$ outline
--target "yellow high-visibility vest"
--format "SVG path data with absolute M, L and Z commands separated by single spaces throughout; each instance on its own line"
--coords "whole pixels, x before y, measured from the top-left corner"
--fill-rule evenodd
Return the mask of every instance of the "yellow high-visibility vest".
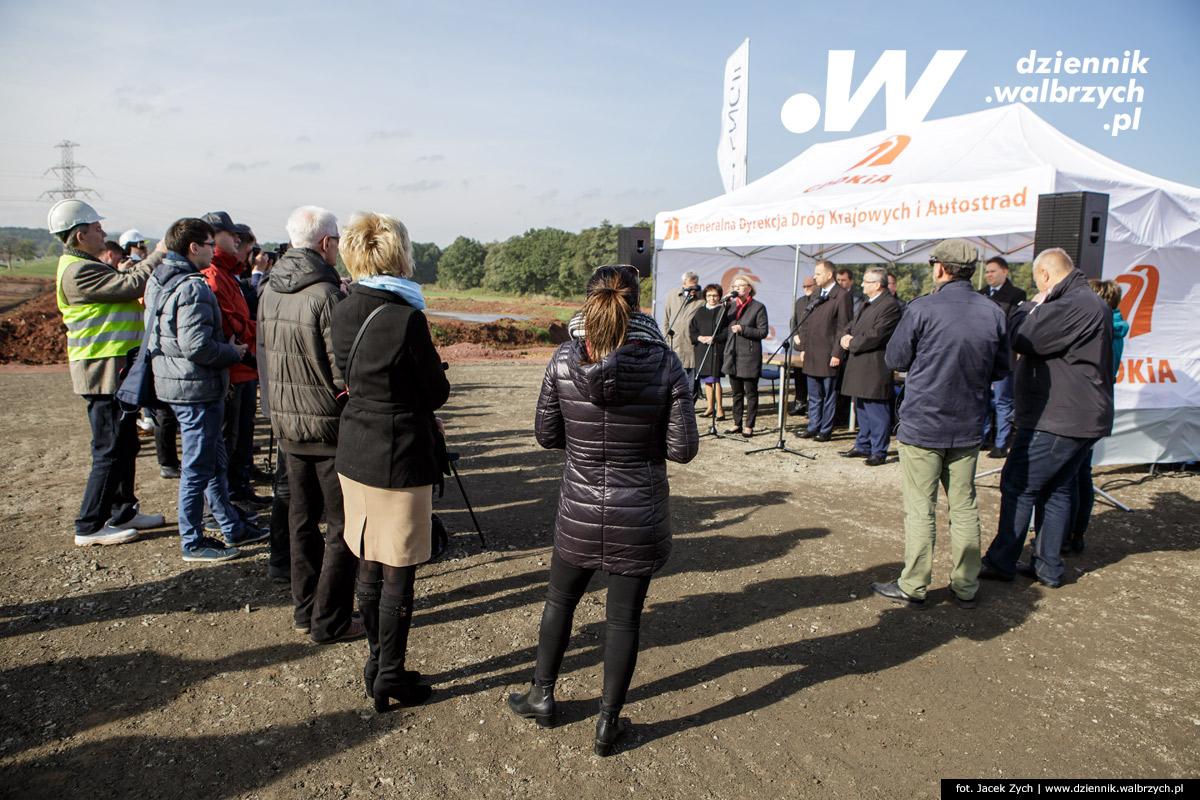
M 110 303 L 88 303 L 70 306 L 66 301 L 62 289 L 62 280 L 65 269 L 69 264 L 88 260 L 65 254 L 60 258 L 56 276 L 57 303 L 67 328 L 67 353 L 69 361 L 75 361 L 124 356 L 131 349 L 141 343 L 144 331 L 143 308 L 137 301 L 129 301 Z

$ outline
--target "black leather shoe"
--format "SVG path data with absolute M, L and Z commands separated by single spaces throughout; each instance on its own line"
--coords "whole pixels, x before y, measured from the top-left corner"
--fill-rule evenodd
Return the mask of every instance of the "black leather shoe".
M 886 455 L 878 455 L 872 454 L 866 458 L 865 463 L 867 466 L 872 467 L 883 465 L 886 461 Z
M 160 466 L 160 477 L 164 479 L 180 479 L 180 472 L 179 468 L 172 466 Z
M 1085 547 L 1084 538 L 1082 534 L 1072 536 L 1071 541 L 1071 548 L 1074 554 L 1079 555 L 1083 554 Z
M 994 447 L 988 454 L 988 458 L 995 459 L 1005 459 L 1009 453 L 1008 448 L 1002 447 Z
M 735 427 L 725 431 L 725 435 L 736 435 L 740 436 L 743 432 L 741 427 Z
M 1035 567 L 1030 563 L 1018 561 L 1015 567 L 1016 573 L 1025 577 L 1031 578 L 1047 588 L 1056 589 L 1061 587 L 1061 581 L 1052 581 L 1046 580 L 1037 575 Z
M 812 437 L 814 441 L 819 442 L 827 442 L 831 441 L 832 437 L 831 433 L 819 433 Z
M 897 580 L 889 583 L 870 583 L 870 590 L 875 594 L 889 600 L 906 606 L 911 609 L 920 610 L 926 607 L 925 600 L 913 597 L 904 592 L 898 585 Z
M 613 753 L 617 741 L 622 733 L 619 723 L 619 714 L 601 711 L 596 728 L 594 751 L 597 756 L 606 757 Z
M 969 599 L 964 599 L 957 594 L 952 587 L 948 587 L 948 590 L 956 606 L 963 609 L 975 609 L 978 604 L 978 594 Z
M 870 454 L 859 451 L 855 447 L 845 451 L 839 451 L 838 455 L 847 458 L 868 458 Z
M 535 683 L 531 685 L 530 691 L 524 694 L 510 693 L 507 699 L 508 705 L 514 714 L 524 718 L 533 718 L 538 726 L 551 729 L 555 723 L 555 714 L 554 683 L 545 688 Z
M 1013 582 L 1013 577 L 1004 575 L 986 563 L 985 561 L 981 566 L 978 576 L 979 579 L 1003 582 Z
M 817 431 L 813 430 L 806 430 L 802 435 L 801 433 L 800 438 L 805 439 L 815 439 L 818 435 Z
M 789 416 L 807 416 L 807 404 L 794 403 L 789 406 L 788 410 Z

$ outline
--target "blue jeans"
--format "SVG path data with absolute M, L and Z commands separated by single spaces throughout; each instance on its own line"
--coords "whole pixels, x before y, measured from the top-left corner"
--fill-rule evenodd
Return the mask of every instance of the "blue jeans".
M 1063 540 L 1071 523 L 1071 492 L 1083 460 L 1097 439 L 1069 437 L 1041 431 L 1017 428 L 1001 477 L 1002 498 L 997 532 L 983 560 L 984 564 L 1004 576 L 1011 577 L 1024 544 L 1034 508 L 1040 504 L 1043 509 L 1043 518 L 1033 557 L 1033 565 L 1040 579 L 1052 582 L 1061 581 L 1064 570 L 1060 555 Z
M 226 480 L 227 458 L 222 433 L 224 402 L 219 400 L 209 403 L 183 404 L 171 404 L 171 408 L 179 422 L 182 449 L 181 470 L 178 500 L 179 527 L 183 551 L 196 547 L 203 536 L 203 504 L 206 499 L 225 537 L 237 536 L 245 525 L 230 502 Z
M 859 430 L 856 438 L 855 449 L 873 455 L 885 456 L 890 442 L 891 417 L 889 402 L 885 400 L 874 400 L 854 398 L 854 404 Z
M 992 383 L 989 401 L 990 411 L 994 411 L 996 416 L 996 426 L 995 447 L 1004 447 L 1008 441 L 1012 428 L 1012 421 L 1014 410 L 1014 376 L 1011 372 L 1007 377 Z M 983 435 L 985 441 L 992 429 L 991 413 L 985 415 Z
M 828 434 L 832 432 L 837 397 L 835 377 L 821 377 L 807 376 L 808 394 L 808 431 L 814 431 L 820 434 Z

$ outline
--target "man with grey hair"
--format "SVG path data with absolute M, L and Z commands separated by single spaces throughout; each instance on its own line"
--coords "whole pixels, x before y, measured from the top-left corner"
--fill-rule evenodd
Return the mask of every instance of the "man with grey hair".
M 949 509 L 952 569 L 949 589 L 954 600 L 961 608 L 975 608 L 980 564 L 980 528 L 974 481 L 986 408 L 986 393 L 992 381 L 1008 369 L 1004 316 L 997 306 L 975 292 L 969 281 L 976 268 L 977 256 L 974 245 L 960 238 L 940 241 L 931 251 L 930 264 L 936 286 L 934 293 L 912 300 L 887 346 L 884 360 L 889 369 L 907 371 L 898 435 L 905 518 L 905 564 L 898 581 L 870 584 L 873 593 L 910 608 L 923 609 L 932 574 L 936 526 L 935 512 L 939 483 L 945 490 Z
M 344 390 L 344 380 L 332 358 L 331 319 L 332 309 L 343 297 L 336 268 L 339 239 L 337 220 L 331 212 L 315 206 L 302 206 L 290 215 L 286 227 L 292 246 L 271 271 L 258 305 L 259 371 L 265 377 L 272 428 L 284 454 L 288 472 L 291 575 L 295 629 L 321 645 L 363 637 L 363 625 L 351 618 L 357 561 L 343 540 L 343 501 L 335 463 L 341 405 L 337 397 Z M 323 538 L 318 527 L 323 512 L 328 524 Z
M 841 345 L 849 352 L 843 374 L 842 395 L 853 398 L 859 428 L 854 447 L 838 454 L 852 458 L 865 458 L 867 467 L 885 464 L 890 437 L 890 402 L 893 392 L 893 374 L 885 362 L 885 349 L 902 316 L 898 301 L 886 289 L 887 272 L 883 268 L 873 267 L 866 271 L 862 283 L 865 300 L 851 325 L 849 332 L 842 337 Z
M 1035 579 L 1047 588 L 1059 588 L 1065 571 L 1059 554 L 1070 522 L 1071 486 L 1094 442 L 1110 434 L 1114 416 L 1113 380 L 1114 368 L 1112 312 L 1108 304 L 1091 289 L 1083 272 L 1075 268 L 1069 255 L 1059 247 L 1041 252 L 1033 261 L 1032 274 L 1040 294 L 1016 307 L 1009 320 L 1012 348 L 1019 356 L 1015 376 L 1014 438 L 1001 475 L 1001 504 L 997 533 L 983 560 L 980 578 L 1012 582 L 1015 572 Z M 1031 563 L 1018 562 L 1034 507 L 1041 502 L 1043 511 Z
M 665 304 L 662 328 L 672 349 L 678 356 L 689 379 L 694 382 L 696 362 L 694 346 L 689 335 L 691 322 L 697 311 L 704 306 L 700 293 L 699 277 L 696 272 L 688 270 L 681 275 L 681 288 L 677 291 L 669 294 Z

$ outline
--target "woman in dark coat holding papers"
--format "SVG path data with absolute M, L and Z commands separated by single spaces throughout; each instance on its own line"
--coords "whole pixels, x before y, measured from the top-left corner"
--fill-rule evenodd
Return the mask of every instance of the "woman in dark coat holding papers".
M 405 226 L 393 217 L 362 212 L 352 217 L 342 232 L 339 251 L 354 281 L 349 296 L 334 308 L 332 320 L 333 357 L 345 378 L 349 399 L 341 415 L 336 465 L 344 499 L 345 542 L 360 560 L 356 593 L 369 644 L 369 656 L 363 671 L 367 695 L 374 699 L 376 711 L 386 711 L 391 698 L 403 705 L 418 705 L 431 695 L 430 687 L 419 683 L 420 673 L 403 669 L 412 612 L 416 566 L 431 558 L 432 485 L 442 480 L 444 457 L 440 420 L 433 414 L 449 397 L 449 385 L 430 334 L 420 287 L 406 278 L 413 272 L 412 246 Z
M 721 369 L 728 332 L 724 319 L 726 307 L 721 303 L 722 291 L 719 284 L 709 284 L 704 289 L 705 307 L 695 313 L 690 324 L 690 339 L 694 345 L 696 372 L 704 389 L 708 409 L 700 416 L 711 417 L 722 421 L 726 418 L 722 406 Z
M 732 413 L 734 427 L 726 432 L 750 438 L 753 434 L 758 405 L 758 382 L 762 372 L 762 341 L 770 334 L 766 307 L 754 298 L 756 291 L 753 283 L 747 275 L 739 275 L 732 280 L 731 288 L 738 295 L 729 306 L 725 323 L 729 331 L 726 347 L 723 373 L 729 377 L 733 396 Z M 745 424 L 743 428 L 743 403 L 745 407 Z

